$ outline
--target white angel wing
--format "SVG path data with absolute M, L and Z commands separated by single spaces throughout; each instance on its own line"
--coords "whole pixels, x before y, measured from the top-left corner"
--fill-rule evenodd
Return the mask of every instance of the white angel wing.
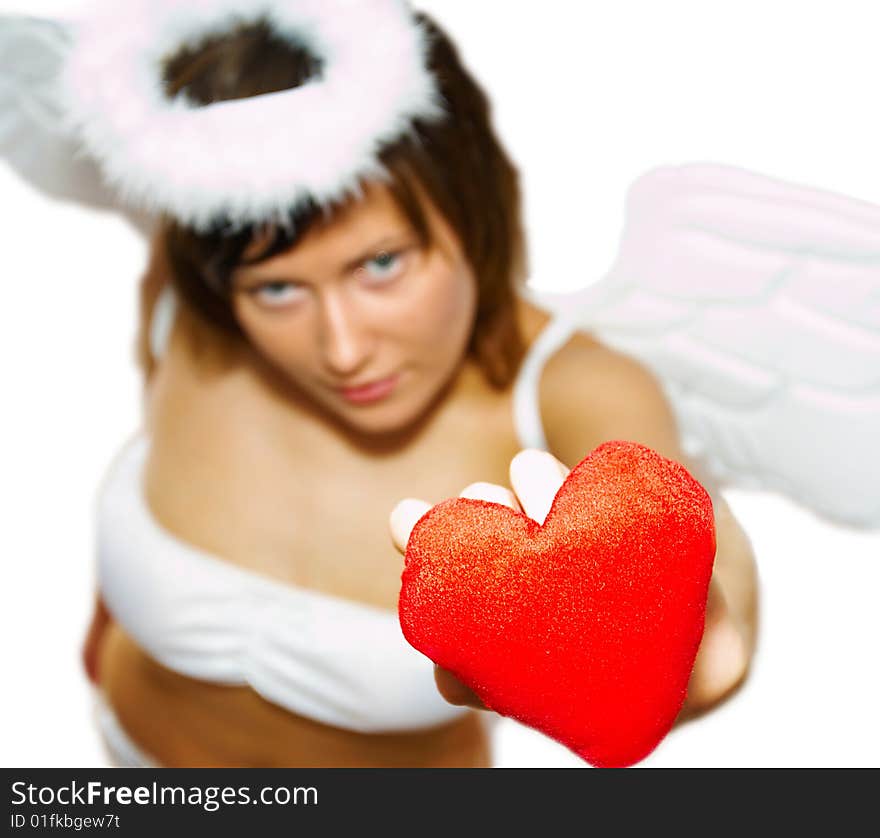
M 55 96 L 55 82 L 71 40 L 72 23 L 17 15 L 2 15 L 0 19 L 0 155 L 23 179 L 52 198 L 74 202 L 98 209 L 113 210 L 123 215 L 141 232 L 148 235 L 154 222 L 147 216 L 134 213 L 120 204 L 112 191 L 106 187 L 95 162 L 81 153 L 75 140 L 64 132 L 62 113 Z
M 721 166 L 691 165 L 653 171 L 636 182 L 629 195 L 626 224 L 617 260 L 606 278 L 574 298 L 579 323 L 605 342 L 637 357 L 658 375 L 675 409 L 687 454 L 699 460 L 719 482 L 781 491 L 835 521 L 860 526 L 880 527 L 880 207 Z

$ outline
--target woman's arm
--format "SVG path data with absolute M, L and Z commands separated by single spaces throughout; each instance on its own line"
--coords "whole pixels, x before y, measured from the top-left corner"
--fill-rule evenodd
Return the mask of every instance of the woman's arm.
M 672 411 L 655 378 L 635 360 L 602 345 L 584 333 L 576 335 L 545 365 L 540 386 L 540 406 L 549 450 L 570 468 L 598 445 L 613 438 L 643 443 L 666 457 L 683 463 L 711 493 L 715 512 L 717 550 L 707 609 L 705 634 L 695 663 L 682 718 L 707 710 L 733 691 L 744 680 L 755 648 L 757 620 L 757 575 L 753 553 L 747 538 L 722 497 L 685 457 L 680 447 L 678 432 Z
M 691 464 L 687 463 L 679 446 L 677 430 L 671 410 L 655 379 L 638 363 L 597 343 L 586 335 L 577 335 L 545 366 L 540 387 L 540 407 L 549 449 L 569 469 L 604 441 L 617 439 L 641 442 L 668 458 L 682 462 L 713 495 L 716 530 L 716 554 L 707 606 L 705 631 L 688 688 L 688 698 L 678 719 L 705 711 L 731 693 L 745 676 L 755 647 L 757 616 L 757 574 L 750 544 L 724 501 Z M 393 544 L 404 555 L 412 527 L 430 506 L 424 501 L 408 498 L 395 506 L 389 521 Z M 478 696 L 449 672 L 435 665 L 435 680 L 442 695 L 451 703 L 483 708 Z M 523 475 L 523 486 L 538 485 L 538 475 Z

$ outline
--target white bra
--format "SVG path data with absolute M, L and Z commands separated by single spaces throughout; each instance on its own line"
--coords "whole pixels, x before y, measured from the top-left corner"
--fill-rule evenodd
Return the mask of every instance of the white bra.
M 148 510 L 141 482 L 150 440 L 140 434 L 123 449 L 110 468 L 98 495 L 98 583 L 109 610 L 140 647 L 165 667 L 186 676 L 225 685 L 249 686 L 264 698 L 292 712 L 329 725 L 365 733 L 391 732 L 429 727 L 452 721 L 470 709 L 446 703 L 435 686 L 432 661 L 409 645 L 402 634 L 396 612 L 280 582 L 231 564 L 180 540 L 162 528 Z M 513 389 L 514 417 L 522 447 L 545 447 L 537 403 L 537 384 L 544 361 L 567 339 L 574 327 L 554 320 L 532 345 Z

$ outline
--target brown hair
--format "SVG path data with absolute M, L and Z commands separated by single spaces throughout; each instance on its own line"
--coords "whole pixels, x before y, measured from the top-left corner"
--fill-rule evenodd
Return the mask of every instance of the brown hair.
M 515 284 L 525 276 L 525 248 L 521 224 L 521 202 L 518 173 L 498 141 L 491 123 L 491 109 L 486 96 L 463 66 L 454 45 L 425 14 L 415 14 L 416 21 L 428 32 L 429 43 L 428 65 L 435 77 L 448 115 L 444 120 L 414 121 L 412 131 L 384 149 L 379 156 L 390 176 L 390 192 L 426 246 L 430 243 L 430 231 L 419 195 L 423 193 L 456 233 L 478 282 L 478 297 L 476 319 L 468 350 L 476 359 L 491 385 L 502 389 L 512 381 L 525 351 L 516 316 Z M 240 24 L 232 33 L 212 36 L 166 59 L 164 78 L 168 97 L 183 95 L 198 104 L 248 97 L 295 87 L 322 73 L 321 62 L 308 50 L 278 36 L 264 20 Z M 273 225 L 268 232 L 251 227 L 230 233 L 220 217 L 214 229 L 202 234 L 164 218 L 162 228 L 172 280 L 184 300 L 207 320 L 231 332 L 241 333 L 230 304 L 231 276 L 237 265 L 257 263 L 289 248 L 314 225 L 326 223 L 340 207 L 331 207 L 329 213 L 312 203 L 292 210 L 289 225 Z M 256 257 L 245 259 L 245 252 L 261 232 L 265 245 Z

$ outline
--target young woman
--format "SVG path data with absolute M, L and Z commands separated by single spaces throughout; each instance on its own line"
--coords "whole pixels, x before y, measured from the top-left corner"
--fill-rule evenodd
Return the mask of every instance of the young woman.
M 359 194 L 331 205 L 297 205 L 292 224 L 267 223 L 205 232 L 167 216 L 158 231 L 144 288 L 143 343 L 147 377 L 145 430 L 120 454 L 101 493 L 99 595 L 84 649 L 85 668 L 97 689 L 102 729 L 117 763 L 175 766 L 490 766 L 488 715 L 469 690 L 405 643 L 396 616 L 403 548 L 413 512 L 398 507 L 389 538 L 389 515 L 403 497 L 434 503 L 460 493 L 497 499 L 511 481 L 505 500 L 529 510 L 544 504 L 563 472 L 608 438 L 643 442 L 669 458 L 683 460 L 672 415 L 656 382 L 638 363 L 562 326 L 525 299 L 518 175 L 494 135 L 486 98 L 435 23 L 417 16 L 428 35 L 427 67 L 439 86 L 445 118 L 419 120 L 378 154 L 388 177 L 363 177 Z M 203 105 L 299 88 L 322 74 L 321 61 L 262 22 L 249 22 L 181 49 L 165 61 L 166 93 Z M 715 494 L 717 552 L 704 635 L 682 717 L 706 710 L 731 692 L 745 676 L 755 643 L 755 570 L 747 540 L 721 498 Z M 275 125 L 266 128 L 294 133 L 309 126 Z

